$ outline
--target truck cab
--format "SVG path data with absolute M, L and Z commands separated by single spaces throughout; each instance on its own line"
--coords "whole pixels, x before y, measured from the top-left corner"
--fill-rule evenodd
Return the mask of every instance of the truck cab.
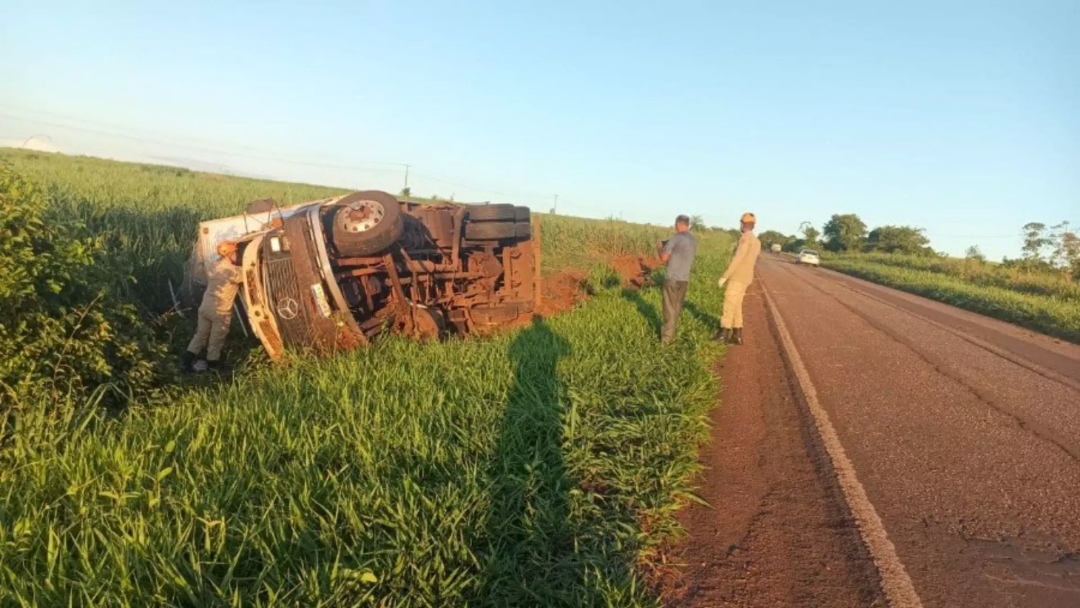
M 206 268 L 217 260 L 216 244 L 225 239 L 238 242 L 243 279 L 241 299 L 247 322 L 272 359 L 280 358 L 287 348 L 325 353 L 363 346 L 385 330 L 421 339 L 482 332 L 531 316 L 539 293 L 539 243 L 534 238 L 529 208 L 510 205 L 403 202 L 383 191 L 361 191 L 282 208 L 269 201 L 255 201 L 241 214 L 200 223 L 184 284 L 195 290 L 206 284 Z

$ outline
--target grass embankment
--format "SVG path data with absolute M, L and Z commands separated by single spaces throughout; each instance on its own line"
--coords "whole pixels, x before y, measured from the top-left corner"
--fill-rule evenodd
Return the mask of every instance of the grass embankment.
M 730 247 L 718 237 L 705 237 L 677 344 L 658 347 L 659 289 L 628 293 L 606 281 L 602 266 L 593 269 L 597 294 L 573 312 L 496 337 L 422 345 L 394 338 L 329 360 L 299 362 L 287 368 L 257 367 L 217 386 L 170 391 L 168 400 L 134 402 L 122 416 L 107 417 L 88 400 L 25 403 L 0 450 L 0 605 L 476 605 L 654 605 L 647 585 L 661 545 L 677 531 L 672 511 L 690 494 L 698 444 L 707 437 L 706 417 L 718 389 L 709 367 L 719 348 L 708 340 L 721 305 L 713 284 Z M 131 229 L 105 213 L 139 253 L 113 249 L 108 255 L 146 261 L 172 273 L 197 218 L 276 192 L 222 178 L 223 194 L 199 186 L 181 200 L 144 186 L 160 215 L 176 223 L 134 222 Z M 103 184 L 169 184 L 168 179 L 136 166 L 48 157 L 57 180 L 49 182 L 61 208 L 139 210 L 140 191 L 115 193 Z M 137 297 L 153 303 L 146 282 L 130 287 Z M 180 173 L 172 178 L 189 185 L 209 178 Z M 558 255 L 557 229 L 545 244 L 545 253 Z M 81 191 L 77 167 L 86 167 L 87 190 Z M 636 236 L 617 247 L 641 248 Z
M 1066 278 L 1043 273 L 1031 273 L 972 260 L 965 260 L 878 254 L 827 256 L 822 261 L 823 266 L 854 276 L 893 287 L 1022 326 L 1045 334 L 1080 343 L 1080 285 Z

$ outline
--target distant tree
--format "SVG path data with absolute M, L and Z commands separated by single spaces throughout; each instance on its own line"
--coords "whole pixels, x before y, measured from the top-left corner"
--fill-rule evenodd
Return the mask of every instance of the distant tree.
M 866 250 L 876 252 L 910 254 L 914 255 L 921 254 L 934 253 L 929 248 L 929 239 L 923 235 L 923 229 L 906 226 L 899 226 L 887 225 L 876 228 L 869 233 L 866 243 Z
M 816 247 L 818 244 L 818 238 L 821 234 L 813 225 L 805 221 L 800 224 L 800 231 L 803 235 L 804 242 L 802 246 L 809 247 Z
M 773 244 L 778 244 L 782 246 L 786 244 L 794 238 L 775 231 L 770 230 L 760 233 L 759 238 L 763 246 L 767 248 Z
M 965 259 L 973 260 L 981 262 L 985 262 L 986 258 L 977 245 L 972 245 L 966 250 L 965 255 Z
M 411 188 L 409 187 L 403 187 L 400 192 L 400 196 L 405 197 L 407 197 L 406 198 L 411 196 Z
M 1039 262 L 1044 260 L 1043 254 L 1043 250 L 1051 244 L 1052 240 L 1046 233 L 1046 225 L 1040 222 L 1031 222 L 1023 226 L 1024 244 L 1022 248 L 1024 259 L 1030 262 Z
M 1076 234 L 1069 230 L 1069 221 L 1063 221 L 1049 228 L 1048 238 L 1050 239 L 1048 261 L 1057 266 L 1067 265 L 1067 260 L 1068 256 L 1064 244 L 1067 239 L 1066 235 Z
M 1073 279 L 1080 280 L 1080 237 L 1074 232 L 1068 232 L 1063 235 L 1062 247 L 1066 250 L 1066 259 L 1067 267 L 1071 273 Z
M 828 222 L 823 226 L 823 234 L 826 239 L 825 248 L 831 251 L 856 251 L 860 249 L 863 242 L 867 235 L 867 225 L 855 214 L 834 214 Z
M 703 231 L 707 228 L 704 219 L 699 215 L 693 215 L 690 219 L 690 229 L 694 231 Z
M 1052 227 L 1052 243 L 1053 249 L 1050 259 L 1050 263 L 1059 268 L 1065 273 L 1076 278 L 1080 278 L 1080 238 L 1075 231 L 1069 230 L 1069 221 L 1064 221 Z
M 781 247 L 783 251 L 792 252 L 798 252 L 805 248 L 813 248 L 808 246 L 806 240 L 801 238 L 793 238 Z

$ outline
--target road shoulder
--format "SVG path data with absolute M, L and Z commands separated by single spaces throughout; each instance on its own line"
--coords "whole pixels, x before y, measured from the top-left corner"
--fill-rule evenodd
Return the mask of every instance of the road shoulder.
M 809 416 L 799 400 L 769 317 L 759 282 L 752 285 L 744 304 L 746 345 L 730 347 L 717 371 L 722 381 L 722 405 L 712 412 L 712 439 L 699 456 L 705 468 L 697 481 L 700 494 L 711 506 L 689 506 L 679 516 L 688 533 L 676 556 L 684 562 L 685 584 L 680 598 L 669 603 L 676 606 L 884 606 L 877 572 L 863 544 Z

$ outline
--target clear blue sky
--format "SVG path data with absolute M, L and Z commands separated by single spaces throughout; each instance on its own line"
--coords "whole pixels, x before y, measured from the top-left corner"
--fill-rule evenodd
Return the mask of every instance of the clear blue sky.
M 992 257 L 1018 254 L 1020 226 L 1029 221 L 1080 221 L 1080 1 L 979 2 L 488 2 L 153 2 L 8 0 L 0 5 L 0 139 L 9 142 L 44 133 L 58 149 L 128 158 L 178 158 L 224 166 L 233 171 L 350 186 L 400 188 L 402 168 L 373 162 L 411 163 L 414 192 L 455 196 L 459 200 L 511 200 L 547 209 L 555 192 L 562 213 L 667 223 L 678 212 L 700 214 L 712 225 L 734 226 L 744 209 L 758 213 L 760 228 L 794 232 L 803 219 L 820 226 L 834 212 L 857 212 L 871 226 L 887 223 L 925 226 L 935 248 L 955 253 L 976 242 Z M 347 169 L 272 161 L 267 158 L 351 167 Z

